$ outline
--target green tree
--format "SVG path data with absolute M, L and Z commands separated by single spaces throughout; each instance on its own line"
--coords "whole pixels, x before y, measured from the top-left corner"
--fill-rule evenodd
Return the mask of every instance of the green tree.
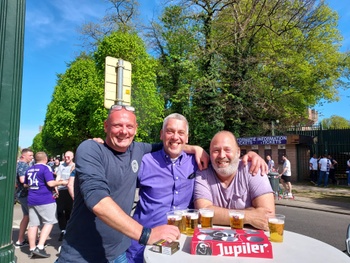
M 287 127 L 292 124 L 305 122 L 306 108 L 314 106 L 321 98 L 329 101 L 337 100 L 337 90 L 341 79 L 348 71 L 348 55 L 339 52 L 341 37 L 337 29 L 337 15 L 322 1 L 307 0 L 301 1 L 263 1 L 257 0 L 225 1 L 218 0 L 200 1 L 183 0 L 176 3 L 192 11 L 193 23 L 197 24 L 198 31 L 194 35 L 200 45 L 191 59 L 195 60 L 201 75 L 192 86 L 194 90 L 192 105 L 197 114 L 196 137 L 205 141 L 215 130 L 223 128 L 230 130 L 241 136 L 271 134 L 271 120 L 279 119 L 281 123 L 280 127 Z
M 329 118 L 326 118 L 321 121 L 322 128 L 325 129 L 346 129 L 350 128 L 350 120 L 346 120 L 345 118 L 335 115 L 333 115 Z
M 89 138 L 98 137 L 103 138 L 103 120 L 107 117 L 107 112 L 103 107 L 103 79 L 97 75 L 95 65 L 95 61 L 89 56 L 83 53 L 74 61 L 69 66 L 65 73 L 58 75 L 58 80 L 53 94 L 52 101 L 49 103 L 42 132 L 42 140 L 43 144 L 47 150 L 53 153 L 61 153 L 70 150 L 75 150 L 81 141 Z
M 30 147 L 33 151 L 35 153 L 39 151 L 45 151 L 50 157 L 51 153 L 46 150 L 42 141 L 42 134 L 41 132 L 39 133 L 34 137 L 32 146 Z
M 105 56 L 110 56 L 131 62 L 132 66 L 132 78 L 131 103 L 136 109 L 136 113 L 138 124 L 138 131 L 135 139 L 139 141 L 145 141 L 150 142 L 159 141 L 159 132 L 164 114 L 163 111 L 163 101 L 156 87 L 156 76 L 155 72 L 157 64 L 155 59 L 152 58 L 146 51 L 145 45 L 142 39 L 135 33 L 131 32 L 117 31 L 106 37 L 102 40 L 94 56 L 100 76 L 104 76 L 105 60 Z

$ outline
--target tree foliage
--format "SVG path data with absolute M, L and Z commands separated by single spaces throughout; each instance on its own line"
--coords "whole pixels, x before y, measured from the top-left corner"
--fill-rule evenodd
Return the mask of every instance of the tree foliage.
M 47 151 L 42 141 L 42 134 L 41 132 L 39 133 L 34 137 L 32 146 L 30 147 L 33 151 L 35 153 L 39 151 L 43 151 L 47 153 L 49 155 L 51 155 L 51 153 Z
M 165 92 L 167 100 L 172 102 L 180 90 L 189 100 L 190 109 L 188 115 L 195 139 L 194 143 L 198 143 L 206 147 L 212 135 L 220 129 L 230 130 L 240 136 L 262 135 L 271 133 L 271 120 L 279 119 L 282 127 L 306 121 L 307 108 L 316 105 L 322 98 L 328 101 L 337 100 L 337 89 L 347 69 L 347 55 L 339 52 L 341 37 L 336 27 L 338 16 L 323 1 L 307 0 L 302 1 L 254 0 L 216 0 L 202 1 L 180 0 L 174 2 L 178 5 L 165 9 L 159 25 L 153 27 L 153 41 L 157 46 L 154 50 L 161 51 L 158 59 L 161 66 L 168 73 L 159 76 L 161 92 Z M 177 74 L 179 62 L 183 65 L 192 65 L 190 79 L 184 74 Z M 181 111 L 175 103 L 167 103 L 168 111 Z M 173 85 L 175 83 L 184 83 L 187 79 L 188 86 Z M 171 46 L 182 47 L 177 49 L 170 49 Z M 181 29 L 180 33 L 172 28 Z M 171 87 L 170 93 L 165 87 Z M 179 36 L 186 36 L 185 41 Z
M 65 73 L 58 75 L 58 80 L 53 94 L 52 101 L 49 103 L 42 132 L 42 140 L 45 147 L 52 153 L 61 153 L 70 150 L 74 151 L 81 141 L 89 138 L 98 137 L 104 137 L 103 128 L 103 120 L 107 117 L 107 112 L 103 107 L 103 80 L 97 73 L 94 60 L 89 56 L 83 54 L 73 61 L 69 66 Z
M 129 32 L 117 31 L 108 36 L 103 39 L 94 55 L 97 67 L 102 76 L 104 73 L 105 57 L 110 56 L 131 62 L 132 66 L 132 83 L 131 96 L 132 104 L 136 109 L 136 113 L 138 124 L 138 131 L 135 140 L 151 142 L 159 140 L 159 132 L 164 114 L 163 111 L 163 101 L 160 95 L 157 91 L 156 84 L 156 76 L 155 72 L 157 64 L 156 62 L 146 51 L 145 45 L 141 38 L 135 33 Z
M 325 129 L 346 129 L 350 128 L 350 120 L 348 120 L 342 117 L 336 115 L 332 115 L 330 118 L 326 118 L 321 121 L 322 128 Z
M 290 125 L 307 123 L 307 110 L 322 101 L 338 101 L 338 88 L 349 88 L 349 53 L 339 52 L 341 36 L 337 28 L 338 15 L 322 1 L 308 0 L 184 0 L 168 1 L 158 21 L 153 21 L 148 28 L 137 27 L 138 0 L 107 0 L 112 5 L 100 23 L 88 23 L 83 26 L 83 34 L 92 42 L 94 52 L 92 56 L 82 55 L 70 64 L 65 74 L 59 75 L 52 101 L 49 106 L 42 135 L 42 144 L 50 151 L 74 149 L 82 139 L 103 136 L 102 122 L 107 113 L 103 106 L 103 86 L 105 57 L 110 56 L 130 61 L 132 65 L 132 104 L 136 109 L 139 125 L 137 141 L 157 141 L 163 116 L 173 112 L 181 113 L 187 117 L 190 127 L 190 142 L 208 148 L 210 140 L 216 132 L 223 129 L 230 130 L 238 136 L 271 135 L 271 121 L 279 119 L 279 130 Z M 140 34 L 146 36 L 150 49 L 148 54 Z
M 105 138 L 103 123 L 107 116 L 107 111 L 104 107 L 104 79 L 105 57 L 110 56 L 123 59 L 132 63 L 132 104 L 135 108 L 139 126 L 136 140 L 151 142 L 159 140 L 159 130 L 162 122 L 163 112 L 163 102 L 156 88 L 156 77 L 155 73 L 156 61 L 147 54 L 144 43 L 136 34 L 122 31 L 116 31 L 102 40 L 93 56 L 82 54 L 74 61 L 70 65 L 64 74 L 58 75 L 58 80 L 53 95 L 52 100 L 48 106 L 42 134 L 42 145 L 52 153 L 60 153 L 70 150 L 74 151 L 81 141 L 96 137 Z M 38 141 L 37 146 L 41 146 Z

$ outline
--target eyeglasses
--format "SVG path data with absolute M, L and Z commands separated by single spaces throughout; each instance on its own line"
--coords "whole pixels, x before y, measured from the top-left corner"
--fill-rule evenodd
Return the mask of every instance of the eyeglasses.
M 133 112 L 135 112 L 135 108 L 131 106 L 123 105 L 112 105 L 109 111 L 110 114 L 113 111 L 119 111 L 123 109 L 123 108 L 128 111 Z

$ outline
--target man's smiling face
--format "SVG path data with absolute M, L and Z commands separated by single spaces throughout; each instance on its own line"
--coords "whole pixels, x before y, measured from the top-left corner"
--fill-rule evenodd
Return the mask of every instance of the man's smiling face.
M 171 157 L 169 158 L 175 158 L 179 156 L 183 150 L 183 149 L 185 145 L 188 141 L 188 132 L 187 134 L 188 128 L 186 122 L 182 120 L 172 118 L 167 121 L 167 122 L 165 126 L 161 131 L 160 138 L 163 142 L 164 151 Z
M 210 155 L 211 163 L 218 176 L 222 178 L 227 178 L 234 175 L 238 168 L 239 162 L 240 150 L 234 138 L 228 133 L 222 132 L 215 135 L 211 142 L 210 147 Z

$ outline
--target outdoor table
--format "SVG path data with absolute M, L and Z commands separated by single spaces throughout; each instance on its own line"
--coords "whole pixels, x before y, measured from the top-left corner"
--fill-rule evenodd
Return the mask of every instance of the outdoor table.
M 151 251 L 150 248 L 153 246 L 146 246 L 144 253 L 144 262 L 149 263 L 177 263 L 186 262 L 197 263 L 195 262 L 206 263 L 247 262 L 251 263 L 274 262 L 284 263 L 307 262 L 335 262 L 339 263 L 344 262 L 350 263 L 350 257 L 336 248 L 321 241 L 311 238 L 310 237 L 285 230 L 284 233 L 284 241 L 280 243 L 271 242 L 273 251 L 273 259 L 263 258 L 240 257 L 195 255 L 190 254 L 191 241 L 192 237 L 181 234 L 180 243 L 180 250 L 171 255 L 165 255 Z

